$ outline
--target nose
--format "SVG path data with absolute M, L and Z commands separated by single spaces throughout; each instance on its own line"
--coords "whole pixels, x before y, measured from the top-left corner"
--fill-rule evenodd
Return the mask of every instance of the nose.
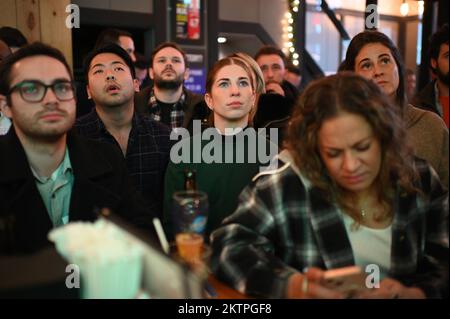
M 50 107 L 56 105 L 58 102 L 58 100 L 52 88 L 49 87 L 46 92 L 42 101 L 43 104 Z
M 357 171 L 358 167 L 359 169 L 360 162 L 357 156 L 351 152 L 346 152 L 344 155 L 343 165 L 343 169 L 347 172 L 351 173 Z
M 233 83 L 230 87 L 230 92 L 232 96 L 240 95 L 240 91 L 238 85 L 234 84 Z
M 374 69 L 374 77 L 378 77 L 382 75 L 383 75 L 383 68 L 377 64 L 375 64 Z
M 116 79 L 115 75 L 110 71 L 107 73 L 106 79 L 107 81 L 111 81 Z

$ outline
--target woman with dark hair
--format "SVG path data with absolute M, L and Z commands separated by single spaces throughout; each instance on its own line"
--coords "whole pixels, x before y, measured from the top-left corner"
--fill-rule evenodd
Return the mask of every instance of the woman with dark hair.
M 449 136 L 447 128 L 441 118 L 433 113 L 416 108 L 407 102 L 405 85 L 404 66 L 398 49 L 386 35 L 377 31 L 365 31 L 355 36 L 350 43 L 344 60 L 339 70 L 353 71 L 362 76 L 373 81 L 395 102 L 396 110 L 403 119 L 407 130 L 407 137 L 412 143 L 415 153 L 419 157 L 428 161 L 437 172 L 444 186 L 448 188 L 449 173 L 448 169 L 449 161 Z
M 237 210 L 211 236 L 213 249 L 212 266 L 216 276 L 243 293 L 274 298 L 340 298 L 347 296 L 324 285 L 324 271 L 354 265 L 362 267 L 375 266 L 380 272 L 379 288 L 359 292 L 355 297 L 366 298 L 406 298 L 441 297 L 447 287 L 448 273 L 448 193 L 442 188 L 437 176 L 425 161 L 413 157 L 412 152 L 405 141 L 405 130 L 390 101 L 374 83 L 352 73 L 343 73 L 315 81 L 302 94 L 289 125 L 285 151 L 280 154 L 282 165 L 275 171 L 263 173 L 254 178 L 254 182 L 241 193 Z

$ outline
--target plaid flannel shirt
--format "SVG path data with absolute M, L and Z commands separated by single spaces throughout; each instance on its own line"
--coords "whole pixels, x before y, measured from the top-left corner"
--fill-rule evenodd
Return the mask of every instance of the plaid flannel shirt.
M 183 93 L 178 101 L 172 105 L 170 112 L 170 127 L 172 128 L 183 127 L 184 113 L 183 107 L 185 103 L 186 97 L 184 91 Z M 149 107 L 149 115 L 154 121 L 161 122 L 162 120 L 162 111 L 161 106 L 158 102 L 154 94 L 154 90 L 152 88 L 150 95 L 148 103 Z
M 273 298 L 285 298 L 288 277 L 294 273 L 313 266 L 328 270 L 355 264 L 351 245 L 339 209 L 332 203 L 325 200 L 327 196 L 303 177 L 293 164 L 286 163 L 283 167 L 269 173 L 262 173 L 241 193 L 237 210 L 223 222 L 223 226 L 214 232 L 211 236 L 213 250 L 212 267 L 217 276 L 241 292 L 252 295 Z M 417 195 L 403 195 L 398 189 L 394 201 L 394 217 L 392 225 L 391 265 L 389 276 L 397 279 L 409 286 L 416 286 L 422 289 L 428 297 L 441 297 L 448 284 L 448 193 L 442 187 L 435 172 L 427 163 L 417 159 L 415 163 L 420 175 L 420 189 L 426 194 L 424 198 Z
M 171 144 L 170 139 L 170 130 L 164 125 L 154 121 L 147 117 L 134 113 L 132 120 L 132 128 L 130 132 L 128 143 L 127 152 L 125 157 L 127 169 L 134 185 L 150 208 L 156 210 L 155 212 L 160 218 L 162 215 L 164 181 L 164 177 L 169 158 Z M 94 108 L 90 113 L 78 119 L 75 125 L 77 132 L 83 136 L 115 145 L 120 149 L 119 145 L 113 136 L 107 130 Z

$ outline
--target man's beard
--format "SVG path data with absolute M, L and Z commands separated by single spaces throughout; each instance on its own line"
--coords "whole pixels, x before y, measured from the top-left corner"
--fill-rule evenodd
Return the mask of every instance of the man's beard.
M 182 86 L 184 81 L 184 75 L 182 74 L 173 79 L 174 80 L 165 80 L 161 77 L 155 75 L 154 81 L 154 85 L 158 88 L 162 90 L 175 90 Z
M 439 80 L 447 86 L 449 86 L 449 72 L 445 73 L 442 72 L 439 68 L 436 68 L 436 75 Z

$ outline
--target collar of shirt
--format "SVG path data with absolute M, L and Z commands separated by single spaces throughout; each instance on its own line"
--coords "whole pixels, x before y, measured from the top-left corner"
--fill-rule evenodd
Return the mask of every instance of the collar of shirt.
M 30 166 L 32 172 L 37 182 L 41 183 L 39 184 L 44 184 L 49 181 L 55 182 L 58 178 L 58 177 L 66 175 L 68 172 L 72 173 L 72 168 L 69 155 L 68 148 L 66 147 L 65 155 L 62 162 L 61 163 L 56 170 L 52 173 L 50 177 L 40 177 L 34 169 Z
M 438 85 L 437 81 L 436 80 L 434 85 L 435 95 L 435 101 L 437 109 L 441 116 L 443 115 L 443 108 L 440 101 L 440 97 Z
M 176 103 L 172 104 L 172 107 L 170 111 L 171 115 L 170 118 L 170 127 L 175 128 L 181 126 L 183 122 L 184 116 L 184 111 L 186 99 L 186 93 L 183 87 L 183 92 L 180 98 Z M 162 112 L 162 107 L 159 103 L 154 93 L 154 88 L 151 89 L 148 104 L 151 118 L 156 121 L 161 122 L 163 117 Z

